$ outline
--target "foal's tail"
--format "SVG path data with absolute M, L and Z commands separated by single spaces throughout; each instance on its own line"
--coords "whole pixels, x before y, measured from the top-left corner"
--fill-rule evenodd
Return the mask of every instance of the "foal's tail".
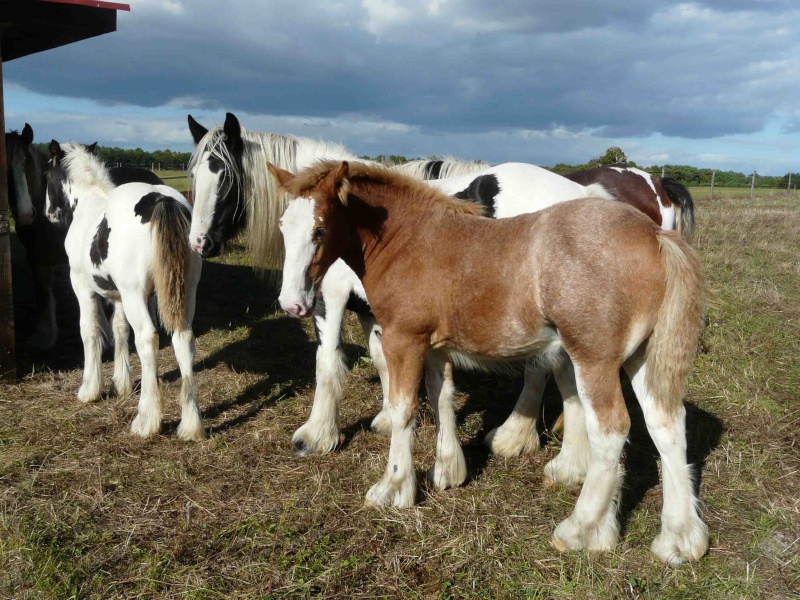
M 161 196 L 156 200 L 152 211 L 151 224 L 153 229 L 154 249 L 153 273 L 160 320 L 165 329 L 170 333 L 183 328 L 186 323 L 186 284 L 189 268 L 190 250 L 188 239 L 191 217 L 188 209 L 177 200 L 168 196 Z
M 667 177 L 660 180 L 663 187 L 670 200 L 679 207 L 680 213 L 677 223 L 677 229 L 681 234 L 684 240 L 691 243 L 693 238 L 695 225 L 695 209 L 694 202 L 687 188 L 674 179 Z
M 675 232 L 660 230 L 657 233 L 665 268 L 665 293 L 654 330 L 649 339 L 646 351 L 646 384 L 656 401 L 670 414 L 675 414 L 681 405 L 684 387 L 695 356 L 701 325 L 701 316 L 703 309 L 703 277 L 700 261 L 694 249 Z

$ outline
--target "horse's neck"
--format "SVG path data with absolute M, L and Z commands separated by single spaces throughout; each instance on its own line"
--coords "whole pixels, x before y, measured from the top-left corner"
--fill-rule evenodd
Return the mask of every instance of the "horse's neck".
M 108 196 L 108 192 L 96 186 L 76 186 L 73 182 L 72 187 L 72 195 L 77 198 L 77 202 L 73 207 L 73 217 L 74 221 L 90 221 L 94 220 L 96 216 L 106 211 Z
M 47 162 L 47 156 L 35 146 L 31 148 L 32 172 L 33 186 L 29 190 L 32 202 L 34 206 L 40 214 L 44 214 L 46 199 L 47 184 L 45 166 Z

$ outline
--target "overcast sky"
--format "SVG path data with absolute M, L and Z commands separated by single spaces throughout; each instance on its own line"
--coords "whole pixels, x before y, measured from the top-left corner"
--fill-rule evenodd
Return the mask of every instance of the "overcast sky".
M 185 116 L 189 112 L 205 125 L 221 124 L 226 110 L 236 113 L 244 127 L 340 142 L 357 154 L 450 155 L 493 162 L 521 161 L 544 165 L 584 162 L 616 144 L 639 164 L 682 164 L 776 175 L 800 168 L 800 4 L 792 0 L 714 0 L 693 3 L 608 0 L 347 0 L 306 2 L 301 0 L 130 0 L 131 13 L 119 12 L 117 32 L 4 64 L 6 126 L 18 129 L 30 121 L 38 141 L 74 140 L 126 147 L 192 149 Z

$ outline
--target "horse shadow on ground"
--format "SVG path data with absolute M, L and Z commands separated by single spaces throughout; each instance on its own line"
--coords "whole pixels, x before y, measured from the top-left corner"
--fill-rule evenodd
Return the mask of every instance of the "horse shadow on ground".
M 477 477 L 485 468 L 491 453 L 483 442 L 485 435 L 492 429 L 501 425 L 510 414 L 522 388 L 522 370 L 517 377 L 491 375 L 484 373 L 456 372 L 455 377 L 457 388 L 467 391 L 468 401 L 457 412 L 458 423 L 463 424 L 473 413 L 482 412 L 482 427 L 472 439 L 464 445 L 470 479 Z M 622 533 L 626 530 L 631 515 L 649 490 L 659 485 L 660 481 L 658 464 L 659 454 L 648 433 L 642 411 L 626 374 L 621 370 L 622 390 L 631 421 L 631 427 L 623 456 L 625 473 L 619 511 L 619 517 Z M 688 460 L 694 467 L 695 491 L 699 490 L 706 458 L 719 444 L 724 429 L 722 420 L 689 401 L 685 402 Z M 545 426 L 545 431 L 540 424 L 540 441 L 543 447 L 553 440 L 549 430 L 562 412 L 563 402 L 554 380 L 550 376 L 544 394 L 541 421 Z
M 248 335 L 243 339 L 227 344 L 194 364 L 194 372 L 199 373 L 225 364 L 232 370 L 260 375 L 262 379 L 236 396 L 214 401 L 203 409 L 204 420 L 223 419 L 207 429 L 211 433 L 221 433 L 252 420 L 265 408 L 283 399 L 291 397 L 299 390 L 314 382 L 316 342 L 310 339 L 299 320 L 288 318 L 265 318 L 276 310 L 278 293 L 273 274 L 261 277 L 250 266 L 230 265 L 206 261 L 197 294 L 197 307 L 193 327 L 196 337 L 211 331 L 231 332 L 243 327 L 250 329 Z M 173 369 L 162 376 L 163 381 L 174 381 L 180 379 L 180 371 Z M 177 428 L 177 422 L 164 422 L 164 429 Z

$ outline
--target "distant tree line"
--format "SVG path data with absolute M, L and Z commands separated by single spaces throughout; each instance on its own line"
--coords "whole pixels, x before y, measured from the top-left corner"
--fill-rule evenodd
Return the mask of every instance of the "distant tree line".
M 95 153 L 108 167 L 123 166 L 132 166 L 165 170 L 185 170 L 191 156 L 191 152 L 178 152 L 167 150 L 145 151 L 140 148 L 128 149 L 113 147 L 97 146 Z M 43 151 L 48 152 L 49 144 L 37 144 Z
M 562 163 L 547 168 L 559 174 L 564 174 L 603 165 L 618 164 L 639 168 L 657 176 L 661 175 L 663 167 L 666 176 L 672 177 L 686 186 L 711 186 L 712 169 L 695 167 L 686 165 L 653 165 L 645 168 L 629 160 L 622 149 L 618 147 L 609 147 L 603 155 L 593 158 L 586 163 L 574 165 Z M 191 156 L 190 152 L 176 152 L 168 150 L 145 151 L 140 148 L 128 149 L 113 147 L 97 146 L 95 153 L 109 167 L 120 165 L 127 166 L 135 166 L 165 170 L 185 170 Z M 750 187 L 751 174 L 729 171 L 717 170 L 714 176 L 714 187 Z M 789 184 L 789 173 L 782 176 L 762 176 L 756 173 L 755 187 L 760 188 L 786 188 Z M 419 159 L 396 155 L 380 155 L 373 157 L 361 155 L 362 159 L 371 160 L 390 165 L 395 165 Z M 800 181 L 800 173 L 791 173 L 791 183 L 794 188 Z M 37 144 L 41 149 L 47 152 L 48 144 Z M 430 160 L 441 158 L 434 156 Z
M 559 163 L 552 167 L 544 167 L 561 175 L 580 170 L 590 169 L 599 166 L 616 164 L 639 168 L 656 176 L 661 176 L 663 167 L 665 176 L 670 177 L 687 186 L 711 186 L 712 169 L 695 167 L 686 165 L 654 165 L 647 167 L 640 166 L 628 159 L 623 150 L 618 147 L 609 147 L 604 154 L 590 160 L 583 164 L 575 164 Z M 714 187 L 750 187 L 751 174 L 730 171 L 716 170 L 714 177 Z M 763 176 L 756 173 L 755 188 L 781 188 L 786 189 L 789 184 L 789 173 L 782 176 Z M 361 158 L 391 165 L 401 164 L 417 159 L 396 155 L 379 155 L 375 157 L 363 156 Z M 791 184 L 793 188 L 800 183 L 800 173 L 791 173 Z M 434 156 L 428 160 L 438 159 L 442 157 Z

